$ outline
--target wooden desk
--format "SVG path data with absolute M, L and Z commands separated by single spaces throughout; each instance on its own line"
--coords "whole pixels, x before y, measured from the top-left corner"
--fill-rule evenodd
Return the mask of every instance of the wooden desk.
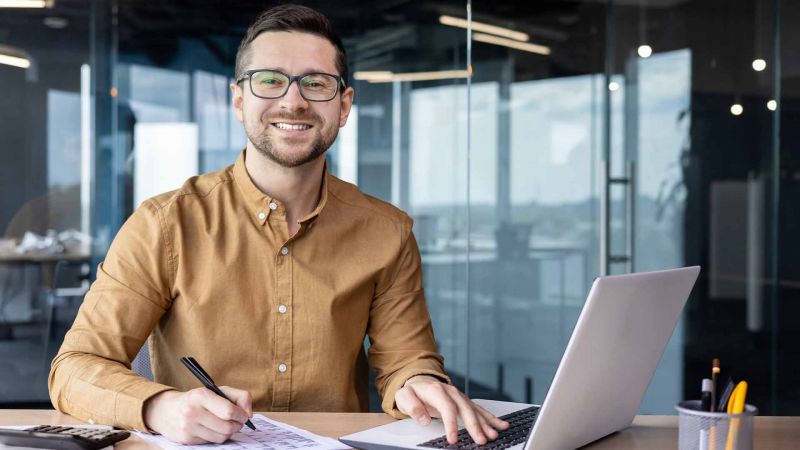
M 678 435 L 677 429 L 678 423 L 677 416 L 637 416 L 632 427 L 596 442 L 584 448 L 594 450 L 607 449 L 676 450 Z M 315 433 L 335 438 L 358 431 L 393 421 L 388 415 L 375 413 L 264 413 L 270 418 L 297 426 Z M 755 449 L 789 449 L 796 448 L 800 439 L 800 417 L 755 417 Z M 80 423 L 69 416 L 50 410 L 0 410 L 0 425 L 41 424 L 76 424 Z M 157 447 L 136 438 L 130 438 L 116 447 L 125 450 L 153 449 Z

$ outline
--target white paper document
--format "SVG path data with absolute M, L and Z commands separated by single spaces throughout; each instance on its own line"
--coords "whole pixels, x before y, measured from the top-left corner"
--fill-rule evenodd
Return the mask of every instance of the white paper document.
M 349 449 L 352 448 L 334 439 L 320 436 L 290 425 L 270 419 L 262 415 L 256 414 L 251 420 L 257 430 L 253 431 L 247 427 L 244 427 L 223 444 L 183 445 L 174 443 L 159 435 L 153 435 L 145 433 L 136 433 L 136 435 L 165 449 L 176 450 L 208 449 L 243 450 L 257 449 L 274 450 L 336 450 Z

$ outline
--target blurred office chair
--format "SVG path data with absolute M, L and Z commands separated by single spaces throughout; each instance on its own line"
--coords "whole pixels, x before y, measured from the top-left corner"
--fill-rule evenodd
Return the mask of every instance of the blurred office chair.
M 48 369 L 50 361 L 55 354 L 67 331 L 72 324 L 82 301 L 90 287 L 89 278 L 89 269 L 87 261 L 59 261 L 55 263 L 53 274 L 52 286 L 42 288 L 42 295 L 44 304 L 41 305 L 42 311 L 44 331 L 43 335 L 45 364 Z M 55 344 L 51 346 L 51 342 Z
M 149 342 L 145 341 L 142 347 L 132 362 L 131 369 L 139 375 L 152 381 L 154 380 L 149 353 Z

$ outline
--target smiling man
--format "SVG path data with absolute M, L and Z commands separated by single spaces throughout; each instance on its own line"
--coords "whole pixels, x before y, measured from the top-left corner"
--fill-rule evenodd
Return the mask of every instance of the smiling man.
M 353 101 L 343 45 L 324 16 L 309 8 L 286 4 L 264 12 L 248 30 L 237 53 L 235 83 L 231 85 L 234 109 L 248 136 L 247 146 L 232 167 L 189 179 L 181 189 L 149 199 L 129 218 L 116 237 L 51 368 L 49 383 L 52 403 L 62 411 L 84 420 L 159 433 L 179 443 L 225 442 L 254 411 L 368 411 L 367 359 L 376 372 L 383 410 L 397 418 L 410 416 L 424 425 L 441 416 L 451 442 L 455 442 L 458 418 L 462 420 L 476 442 L 483 444 L 509 425 L 491 415 L 451 386 L 438 354 L 422 287 L 421 260 L 408 215 L 328 174 L 324 155 L 347 120 Z M 234 404 L 201 387 L 178 360 L 183 355 L 194 356 L 219 383 Z M 149 335 L 154 382 L 131 372 L 130 363 Z M 366 335 L 371 342 L 367 357 L 362 344 Z

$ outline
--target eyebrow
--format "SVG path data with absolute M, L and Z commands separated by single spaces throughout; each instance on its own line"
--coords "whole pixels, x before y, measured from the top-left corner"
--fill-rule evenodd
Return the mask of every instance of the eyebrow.
M 337 70 L 330 71 L 322 69 L 317 68 L 315 69 L 307 69 L 296 74 L 296 75 L 312 73 L 320 73 L 337 74 Z M 271 67 L 259 67 L 248 70 L 261 70 L 263 69 L 274 70 L 282 72 L 289 74 L 290 72 L 283 67 L 277 66 Z

